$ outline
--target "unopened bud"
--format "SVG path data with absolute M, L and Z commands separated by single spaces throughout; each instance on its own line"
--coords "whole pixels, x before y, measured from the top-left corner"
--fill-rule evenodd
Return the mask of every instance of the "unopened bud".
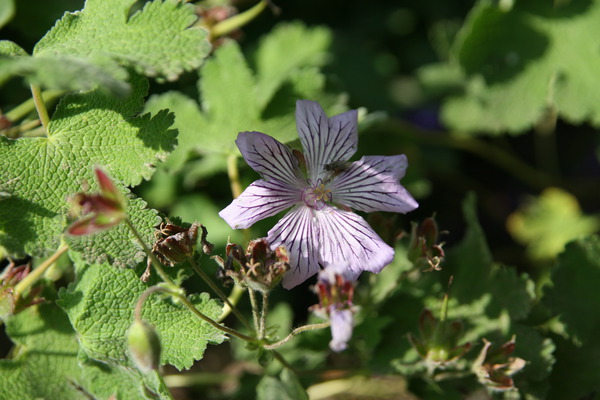
M 437 243 L 440 233 L 434 217 L 430 217 L 425 219 L 420 225 L 412 223 L 411 235 L 408 253 L 408 259 L 417 267 L 426 271 L 441 270 L 441 264 L 445 256 L 443 248 L 443 243 Z
M 156 331 L 153 326 L 141 320 L 135 320 L 128 330 L 128 346 L 129 352 L 135 363 L 142 372 L 146 373 L 152 370 L 156 370 L 159 366 L 161 349 L 160 340 Z

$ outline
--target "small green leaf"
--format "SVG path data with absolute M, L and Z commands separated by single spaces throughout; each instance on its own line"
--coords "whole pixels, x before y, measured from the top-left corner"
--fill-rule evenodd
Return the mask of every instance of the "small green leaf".
M 175 142 L 175 132 L 168 129 L 172 122 L 172 116 L 163 111 L 152 118 L 148 115 L 136 116 L 142 106 L 148 83 L 140 77 L 132 82 L 134 91 L 129 98 L 118 99 L 98 91 L 66 96 L 59 104 L 48 127 L 49 138 L 24 138 L 12 140 L 0 135 L 0 157 L 3 161 L 0 167 L 0 190 L 10 194 L 0 209 L 0 243 L 13 255 L 29 254 L 43 257 L 57 248 L 67 222 L 66 214 L 69 209 L 68 197 L 80 191 L 84 182 L 89 183 L 94 191 L 93 165 L 99 165 L 106 169 L 116 182 L 127 186 L 139 184 L 143 178 L 148 179 L 154 170 L 153 165 L 166 157 Z M 118 228 L 91 239 L 82 239 L 88 249 L 97 254 L 109 253 L 107 259 L 122 265 L 135 265 L 140 259 L 140 248 L 123 225 Z M 128 212 L 137 228 L 143 232 L 145 240 L 152 241 L 152 227 L 157 223 L 156 212 L 144 209 L 145 203 L 130 196 Z
M 79 343 L 88 356 L 107 363 L 134 366 L 128 357 L 126 333 L 133 321 L 134 308 L 142 292 L 147 288 L 131 269 L 118 269 L 106 264 L 85 264 L 80 255 L 71 253 L 76 265 L 77 281 L 59 293 L 59 304 L 66 312 L 79 337 Z M 145 302 L 142 315 L 143 320 L 154 326 L 159 336 L 163 350 L 161 354 L 161 365 L 170 364 L 181 370 L 190 367 L 195 360 L 201 359 L 208 343 L 221 343 L 225 338 L 224 334 L 198 318 L 189 310 L 179 303 L 175 303 L 169 298 L 156 293 Z M 206 294 L 188 296 L 190 301 L 208 317 L 217 318 L 222 311 L 220 305 Z
M 1 0 L 0 3 L 0 28 L 2 27 L 11 20 L 14 14 L 15 8 L 14 4 L 14 0 Z
M 588 238 L 575 241 L 568 244 L 564 252 L 559 256 L 558 263 L 553 271 L 551 276 L 552 286 L 544 291 L 543 300 L 546 305 L 559 316 L 560 320 L 564 323 L 567 334 L 579 343 L 586 343 L 593 340 L 592 332 L 597 331 L 600 324 L 600 317 L 596 308 L 600 302 L 600 249 L 600 239 L 597 235 Z
M 506 10 L 506 2 L 478 1 L 456 38 L 453 54 L 468 77 L 462 94 L 450 97 L 443 106 L 442 117 L 446 123 L 456 130 L 474 134 L 478 132 L 499 133 L 506 132 L 516 133 L 525 131 L 545 118 L 549 110 L 556 112 L 558 116 L 574 124 L 590 121 L 594 124 L 600 124 L 600 113 L 597 106 L 600 102 L 600 92 L 593 89 L 597 81 L 597 72 L 600 68 L 600 26 L 597 22 L 600 17 L 600 3 L 593 1 L 564 2 L 560 5 L 552 2 L 510 2 L 510 9 Z
M 272 32 L 261 41 L 256 56 L 257 83 L 256 92 L 256 103 L 263 110 L 279 88 L 289 77 L 293 73 L 299 69 L 308 66 L 322 66 L 327 60 L 327 52 L 332 40 L 330 31 L 323 27 L 309 28 L 299 22 L 285 23 L 274 28 Z
M 259 383 L 257 387 L 257 400 L 308 400 L 308 395 L 301 385 L 294 373 L 287 369 L 284 369 L 281 373 L 278 379 L 271 376 L 264 376 Z
M 564 245 L 571 240 L 597 232 L 600 228 L 600 217 L 583 215 L 576 198 L 567 192 L 557 188 L 549 188 L 544 190 L 539 197 L 530 199 L 517 211 L 510 215 L 507 221 L 507 229 L 516 240 L 522 244 L 526 245 L 529 256 L 535 260 L 541 260 L 553 258 L 564 249 Z
M 5 40 L 0 40 L 0 56 L 28 56 L 27 52 L 15 43 L 11 41 Z

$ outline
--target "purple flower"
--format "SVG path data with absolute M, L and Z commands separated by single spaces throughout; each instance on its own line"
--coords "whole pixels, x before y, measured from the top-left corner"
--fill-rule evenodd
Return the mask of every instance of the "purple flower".
M 353 306 L 354 283 L 347 264 L 348 263 L 342 262 L 327 265 L 319 272 L 317 284 L 313 288 L 319 299 L 319 304 L 315 305 L 310 308 L 316 314 L 323 318 L 329 318 L 331 325 L 332 340 L 330 341 L 329 345 L 332 350 L 338 352 L 346 350 L 348 341 L 351 339 L 353 327 L 353 315 L 357 308 Z
M 244 192 L 219 214 L 233 229 L 244 229 L 258 221 L 293 207 L 267 234 L 272 249 L 284 244 L 289 251 L 291 268 L 284 278 L 283 286 L 289 289 L 301 283 L 319 271 L 319 266 L 345 260 L 352 279 L 356 279 L 363 270 L 378 272 L 393 260 L 394 252 L 371 228 L 362 217 L 349 210 L 354 209 L 365 212 L 382 211 L 405 213 L 415 209 L 418 205 L 414 199 L 398 181 L 404 174 L 408 164 L 405 155 L 387 156 L 366 156 L 355 162 L 347 162 L 356 151 L 358 138 L 356 109 L 328 119 L 318 102 L 303 100 L 297 102 L 296 115 L 297 128 L 305 153 L 301 158 L 289 148 L 273 138 L 260 132 L 241 132 L 235 142 L 247 163 L 263 177 L 252 183 Z

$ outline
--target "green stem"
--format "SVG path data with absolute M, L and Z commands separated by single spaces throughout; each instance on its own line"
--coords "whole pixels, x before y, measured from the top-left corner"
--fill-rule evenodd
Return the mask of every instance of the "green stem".
M 259 330 L 259 334 L 258 338 L 261 340 L 265 338 L 266 332 L 266 321 L 268 310 L 268 299 L 269 293 L 266 291 L 262 293 L 262 308 L 260 316 Z
M 232 329 L 218 323 L 200 311 L 189 301 L 185 295 L 179 292 L 175 291 L 168 287 L 157 285 L 147 289 L 142 294 L 137 302 L 134 314 L 137 320 L 141 320 L 141 317 L 143 305 L 147 298 L 154 293 L 161 292 L 167 293 L 178 300 L 182 303 L 199 318 L 216 328 L 226 333 L 246 341 L 253 342 L 255 339 L 240 333 Z
M 26 101 L 15 107 L 9 111 L 5 114 L 6 118 L 13 122 L 17 121 L 23 118 L 33 111 L 36 107 L 35 103 L 34 98 L 31 98 Z M 61 96 L 66 92 L 58 90 L 47 90 L 42 93 L 42 97 L 46 102 L 50 102 L 56 99 Z
M 63 254 L 68 250 L 68 245 L 62 245 L 57 249 L 55 253 L 43 262 L 43 263 L 33 270 L 22 280 L 14 287 L 14 293 L 15 297 L 19 297 L 26 289 L 30 287 L 40 279 L 49 267 Z
M 241 297 L 241 295 L 246 291 L 240 286 L 234 285 L 232 290 L 228 298 L 228 303 L 226 302 L 221 315 L 218 319 L 219 322 L 224 320 L 234 309 L 227 304 L 229 303 L 233 305 L 236 305 Z
M 255 294 L 255 291 L 249 288 L 248 287 L 248 291 L 252 310 L 253 320 L 255 327 L 255 331 L 259 331 L 259 317 L 258 306 Z
M 191 264 L 192 268 L 208 285 L 224 302 L 233 312 L 236 317 L 240 320 L 249 331 L 254 331 L 246 319 L 236 307 L 230 302 L 228 298 L 223 292 L 210 278 L 195 262 L 191 256 L 188 256 L 188 260 Z
M 256 339 L 252 337 L 243 334 L 225 326 L 218 323 L 207 316 L 201 312 L 184 296 L 178 293 L 172 293 L 172 295 L 176 297 L 197 316 L 214 327 L 220 330 L 245 341 L 252 342 L 256 341 Z
M 49 136 L 48 126 L 49 122 L 49 116 L 42 95 L 40 87 L 31 83 L 31 90 L 34 103 L 42 125 L 46 131 L 46 135 Z
M 242 187 L 239 178 L 239 172 L 237 164 L 237 155 L 230 155 L 227 159 L 227 170 L 228 176 L 230 183 L 231 192 L 234 199 L 240 196 L 242 192 Z
M 280 353 L 274 350 L 273 349 L 272 353 L 275 358 L 286 368 L 297 374 L 297 372 L 295 368 L 290 364 L 285 359 Z
M 251 8 L 230 18 L 224 20 L 214 25 L 210 30 L 210 34 L 212 39 L 228 34 L 237 29 L 249 23 L 261 13 L 268 5 L 268 1 L 265 0 L 261 1 Z
M 6 132 L 6 136 L 9 138 L 17 138 L 21 136 L 24 132 L 28 132 L 34 128 L 38 127 L 40 125 L 40 121 L 38 120 L 30 120 L 32 121 L 25 122 L 19 125 L 9 128 Z
M 483 158 L 508 172 L 523 182 L 534 188 L 543 188 L 549 186 L 557 185 L 556 179 L 548 174 L 534 168 L 508 152 L 477 138 L 467 137 L 458 137 L 454 134 L 450 134 L 443 132 L 437 132 L 423 131 L 415 127 L 397 120 L 388 119 L 382 126 L 383 130 L 391 131 L 409 138 L 414 141 L 430 145 L 447 147 L 469 152 Z
M 314 330 L 327 328 L 331 325 L 330 321 L 327 321 L 323 323 L 302 326 L 295 329 L 285 338 L 277 342 L 270 344 L 266 344 L 262 346 L 268 350 L 272 350 L 277 348 L 287 343 L 294 337 L 299 334 L 303 332 Z
M 166 273 L 162 267 L 162 265 L 150 250 L 137 230 L 128 217 L 124 219 L 127 226 L 134 235 L 142 247 L 144 251 L 150 259 L 153 266 L 163 281 L 170 285 L 174 287 L 178 287 L 170 278 Z

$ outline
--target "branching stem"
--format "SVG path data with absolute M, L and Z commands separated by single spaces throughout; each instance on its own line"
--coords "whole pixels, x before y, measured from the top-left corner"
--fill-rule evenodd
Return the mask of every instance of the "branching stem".
M 277 342 L 270 344 L 266 344 L 262 346 L 268 350 L 272 350 L 277 348 L 285 344 L 297 335 L 303 332 L 314 330 L 327 328 L 331 325 L 330 320 L 322 323 L 316 324 L 307 325 L 296 328 L 285 338 Z
M 129 218 L 125 218 L 125 222 L 127 226 L 134 235 L 142 247 L 144 251 L 150 259 L 152 264 L 156 271 L 163 281 L 173 286 L 174 287 L 178 287 L 175 284 L 166 273 L 162 267 L 162 265 L 154 255 L 148 247 L 139 233 Z
M 233 312 L 236 317 L 240 320 L 248 330 L 253 331 L 253 330 L 249 323 L 246 319 L 236 307 L 232 304 L 228 298 L 223 292 L 197 264 L 194 259 L 190 256 L 188 256 L 188 260 L 191 264 L 192 268 L 208 285 L 224 302 Z

